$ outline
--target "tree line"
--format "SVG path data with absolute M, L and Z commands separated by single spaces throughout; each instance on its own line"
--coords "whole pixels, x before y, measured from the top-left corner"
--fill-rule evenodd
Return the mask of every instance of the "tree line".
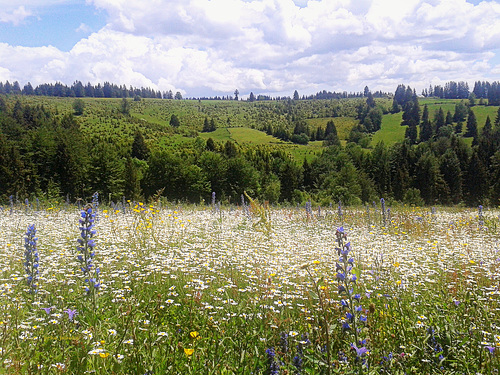
M 458 103 L 454 114 L 438 115 L 430 122 L 426 106 L 420 114 L 412 89 L 403 91 L 413 93 L 408 101 L 403 100 L 403 126 L 418 128 L 415 137 L 408 131 L 405 140 L 389 147 L 380 142 L 370 151 L 351 141 L 343 148 L 338 141 L 334 121 L 330 121 L 322 135 L 325 139 L 323 152 L 313 159 L 296 160 L 288 153 L 274 146 L 247 146 L 198 138 L 180 148 L 161 148 L 137 127 L 135 133 L 116 143 L 104 141 L 98 137 L 82 133 L 78 120 L 72 113 L 58 114 L 39 105 L 29 105 L 18 100 L 8 106 L 0 96 L 0 201 L 7 202 L 10 195 L 25 198 L 44 197 L 52 199 L 67 197 L 71 200 L 90 197 L 96 190 L 104 197 L 117 201 L 124 197 L 135 200 L 150 198 L 159 192 L 168 198 L 193 202 L 209 201 L 213 191 L 220 200 L 237 203 L 244 191 L 255 197 L 272 202 L 302 203 L 310 199 L 323 205 L 341 200 L 345 204 L 369 203 L 382 197 L 416 205 L 453 204 L 500 204 L 500 110 L 494 120 L 488 118 L 481 131 L 474 134 L 456 132 L 457 123 L 447 124 L 447 118 L 465 121 L 465 132 L 474 131 L 474 112 L 463 103 Z M 373 107 L 366 103 L 359 107 L 360 125 L 365 124 Z M 305 131 L 300 120 L 295 124 L 299 135 Z M 212 130 L 212 121 L 207 119 L 204 123 L 205 131 Z M 474 137 L 472 147 L 462 136 Z M 128 116 L 117 112 L 114 116 Z
M 444 86 L 438 85 L 432 86 L 431 84 L 428 89 L 422 90 L 422 96 L 427 97 L 436 97 L 444 99 L 468 99 L 473 102 L 477 99 L 481 100 L 481 104 L 485 104 L 493 106 L 497 106 L 500 105 L 500 82 L 496 81 L 491 83 L 487 81 L 477 81 L 474 83 L 474 87 L 472 91 L 469 90 L 468 82 L 459 81 L 461 82 L 449 81 Z
M 22 89 L 18 81 L 11 83 L 7 81 L 4 83 L 0 81 L 0 94 L 11 95 L 32 95 L 43 96 L 66 97 L 73 97 L 80 98 L 84 97 L 105 98 L 137 98 L 178 99 L 182 99 L 182 95 L 179 91 L 174 94 L 171 90 L 163 92 L 149 88 L 136 88 L 131 86 L 127 88 L 125 85 L 117 85 L 109 82 L 99 83 L 95 85 L 88 83 L 85 85 L 79 81 L 75 81 L 70 87 L 59 82 L 53 83 L 46 83 L 38 85 L 34 89 L 29 81 Z

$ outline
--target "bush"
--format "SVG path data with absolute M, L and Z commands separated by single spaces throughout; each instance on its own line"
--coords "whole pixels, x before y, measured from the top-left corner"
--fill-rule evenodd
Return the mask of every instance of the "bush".
M 81 99 L 75 99 L 73 102 L 73 106 L 74 114 L 78 116 L 83 114 L 85 106 L 85 104 L 83 100 Z
M 305 145 L 308 144 L 309 140 L 309 137 L 304 133 L 300 133 L 302 134 L 294 134 L 291 139 L 291 140 L 293 143 Z

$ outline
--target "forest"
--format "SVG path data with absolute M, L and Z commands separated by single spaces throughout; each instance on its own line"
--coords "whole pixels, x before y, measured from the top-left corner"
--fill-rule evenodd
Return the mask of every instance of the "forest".
M 74 202 L 79 199 L 88 199 L 95 191 L 109 201 L 154 199 L 162 196 L 168 199 L 194 203 L 209 202 L 214 191 L 218 200 L 238 205 L 244 192 L 255 198 L 275 204 L 301 204 L 310 201 L 323 205 L 342 203 L 348 205 L 368 204 L 381 198 L 410 205 L 500 205 L 500 83 L 477 82 L 472 92 L 463 82 L 451 82 L 442 87 L 431 87 L 418 96 L 409 86 L 399 85 L 393 94 L 371 93 L 367 87 L 360 95 L 304 97 L 296 96 L 271 101 L 231 100 L 167 100 L 176 98 L 150 89 L 131 89 L 106 83 L 106 95 L 86 95 L 86 86 L 78 85 L 78 94 L 54 95 L 55 85 L 41 85 L 34 89 L 6 82 L 0 84 L 0 203 L 39 199 Z M 391 125 L 401 136 L 394 141 L 384 137 Z

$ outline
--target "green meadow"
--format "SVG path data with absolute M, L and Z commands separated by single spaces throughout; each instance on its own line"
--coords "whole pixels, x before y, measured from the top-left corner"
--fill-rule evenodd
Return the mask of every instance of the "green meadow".
M 272 208 L 251 200 L 238 207 L 181 205 L 161 199 L 154 204 L 128 203 L 105 207 L 80 210 L 70 205 L 14 205 L 0 210 L 1 293 L 0 332 L 0 372 L 4 374 L 302 374 L 494 374 L 499 367 L 500 333 L 499 261 L 496 246 L 500 229 L 499 212 L 439 208 L 432 210 L 405 206 L 332 209 L 328 207 Z

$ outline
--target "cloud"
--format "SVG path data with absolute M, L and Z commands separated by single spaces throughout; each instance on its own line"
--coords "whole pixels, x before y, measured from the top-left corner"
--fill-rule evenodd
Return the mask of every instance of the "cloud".
M 0 11 L 0 23 L 11 23 L 15 26 L 17 26 L 23 22 L 26 18 L 32 15 L 31 11 L 26 10 L 24 6 L 20 6 L 16 8 L 9 10 L 10 9 L 4 10 L 6 9 Z
M 120 84 L 152 87 L 156 89 L 179 91 L 190 96 L 217 94 L 231 94 L 236 87 L 243 95 L 248 92 L 292 95 L 294 89 L 307 93 L 323 90 L 359 91 L 366 85 L 373 89 L 392 91 L 398 83 L 428 86 L 430 80 L 496 80 L 498 68 L 493 51 L 500 49 L 500 3 L 492 1 L 483 1 L 476 5 L 461 0 L 153 0 L 146 2 L 122 0 L 86 0 L 108 15 L 106 27 L 81 40 L 67 53 L 48 47 L 44 49 L 24 49 L 0 44 L 0 72 L 4 76 L 28 78 L 34 83 L 59 80 L 70 84 L 76 79 L 93 82 L 111 81 Z M 77 30 L 88 30 L 83 23 Z
M 75 29 L 76 32 L 80 32 L 86 34 L 92 31 L 91 27 L 84 23 L 81 23 L 77 29 Z

